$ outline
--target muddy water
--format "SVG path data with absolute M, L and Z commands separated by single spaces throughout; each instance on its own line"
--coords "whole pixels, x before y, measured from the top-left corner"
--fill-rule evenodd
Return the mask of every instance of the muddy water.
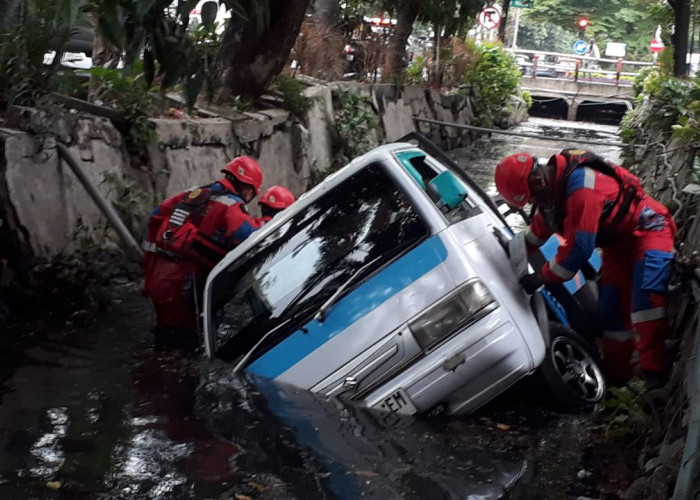
M 598 495 L 591 445 L 595 414 L 561 412 L 554 409 L 537 379 L 525 381 L 474 415 L 458 418 L 429 417 L 389 419 L 337 401 L 322 401 L 308 394 L 234 377 L 226 367 L 175 352 L 153 352 L 149 327 L 153 320 L 149 302 L 138 294 L 138 284 L 115 283 L 113 306 L 104 314 L 52 326 L 37 319 L 2 329 L 0 349 L 0 499 L 49 498 L 260 498 L 482 498 L 567 498 Z M 452 153 L 488 186 L 494 165 L 501 156 L 522 148 L 543 156 L 569 145 L 494 135 L 470 149 Z M 558 134 L 563 122 L 532 121 L 518 128 L 531 133 L 544 129 Z M 592 125 L 602 130 L 595 140 L 614 136 L 614 128 Z M 582 127 L 576 134 L 590 134 L 590 127 Z

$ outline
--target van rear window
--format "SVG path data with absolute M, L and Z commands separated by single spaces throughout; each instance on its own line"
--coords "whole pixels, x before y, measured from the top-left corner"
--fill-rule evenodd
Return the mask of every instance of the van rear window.
M 353 283 L 344 292 L 349 292 L 365 278 L 426 238 L 429 232 L 407 198 L 378 164 L 373 164 L 347 179 L 301 211 L 288 218 L 277 230 L 268 235 L 214 278 L 211 285 L 210 315 L 217 356 L 230 361 L 244 354 L 267 333 L 276 329 L 260 348 L 260 355 L 309 320 L 337 289 L 353 276 Z

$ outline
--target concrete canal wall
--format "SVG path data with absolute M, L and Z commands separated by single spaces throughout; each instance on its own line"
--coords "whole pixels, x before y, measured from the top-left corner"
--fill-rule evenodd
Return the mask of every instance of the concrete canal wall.
M 21 253 L 49 259 L 62 252 L 70 253 L 75 246 L 77 232 L 83 237 L 103 239 L 104 218 L 74 174 L 57 154 L 56 140 L 66 145 L 102 196 L 112 203 L 136 237 L 140 236 L 146 215 L 157 202 L 186 188 L 219 178 L 221 167 L 233 157 L 244 154 L 256 157 L 264 168 L 265 186 L 285 184 L 297 195 L 305 191 L 314 177 L 333 164 L 332 133 L 334 122 L 333 95 L 343 90 L 357 93 L 367 98 L 379 124 L 373 142 L 393 141 L 416 129 L 413 116 L 469 125 L 472 119 L 471 104 L 467 98 L 443 94 L 418 87 L 400 87 L 389 85 L 329 84 L 311 86 L 306 91 L 315 103 L 303 121 L 292 119 L 287 111 L 278 109 L 224 115 L 207 112 L 207 118 L 157 118 L 152 120 L 157 136 L 157 141 L 149 146 L 147 158 L 134 158 L 128 154 L 123 136 L 110 119 L 69 108 L 42 110 L 16 107 L 9 109 L 0 132 L 0 241 L 0 258 Z M 468 131 L 422 124 L 418 130 L 446 149 L 467 145 L 471 139 Z M 514 124 L 526 118 L 525 104 L 514 101 L 510 112 Z M 257 208 L 254 202 L 250 207 L 254 214 Z

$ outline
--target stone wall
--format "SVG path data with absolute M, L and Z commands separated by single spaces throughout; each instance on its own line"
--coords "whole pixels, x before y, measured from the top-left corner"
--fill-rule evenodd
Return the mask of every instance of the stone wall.
M 377 134 L 378 142 L 393 141 L 416 129 L 413 116 L 469 125 L 472 116 L 470 102 L 466 99 L 416 87 L 343 83 L 310 86 L 306 93 L 316 99 L 303 124 L 291 119 L 288 112 L 278 109 L 236 114 L 207 112 L 208 118 L 153 118 L 158 140 L 148 148 L 148 159 L 143 164 L 127 154 L 123 137 L 113 123 L 105 118 L 72 109 L 42 111 L 24 108 L 9 109 L 0 135 L 0 228 L 9 235 L 0 246 L 0 258 L 20 251 L 49 259 L 64 251 L 70 251 L 77 230 L 88 231 L 105 225 L 105 219 L 71 170 L 58 156 L 55 141 L 62 141 L 78 159 L 83 170 L 102 195 L 116 206 L 138 240 L 146 215 L 157 202 L 188 187 L 209 182 L 220 177 L 220 169 L 233 157 L 244 154 L 256 157 L 263 167 L 265 178 L 263 188 L 275 184 L 285 185 L 297 195 L 306 190 L 313 176 L 328 168 L 333 162 L 330 128 L 334 125 L 332 92 L 342 89 L 360 93 L 370 100 L 381 124 Z M 446 149 L 467 145 L 472 139 L 467 130 L 423 124 L 417 129 Z M 524 119 L 522 104 L 517 120 Z M 255 215 L 257 207 L 254 201 L 250 209 Z

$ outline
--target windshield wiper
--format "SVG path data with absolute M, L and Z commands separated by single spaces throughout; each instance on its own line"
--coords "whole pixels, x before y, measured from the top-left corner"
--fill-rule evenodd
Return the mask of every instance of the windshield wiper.
M 357 278 L 363 274 L 368 268 L 382 258 L 384 256 L 380 255 L 362 266 L 356 271 L 344 282 L 336 290 L 319 309 L 319 310 L 313 318 L 322 323 L 324 321 L 327 312 L 337 301 L 341 295 L 349 286 L 355 282 Z
M 248 352 L 239 362 L 234 369 L 234 373 L 241 371 L 248 361 L 252 356 L 260 345 L 273 334 L 275 333 L 292 321 L 295 318 L 292 316 L 265 334 L 260 339 Z
M 239 362 L 234 369 L 234 372 L 241 371 L 250 359 L 257 351 L 260 346 L 268 339 L 284 327 L 297 320 L 299 317 L 308 312 L 309 306 L 301 308 L 294 312 L 286 319 L 266 333 L 258 340 Z M 293 308 L 300 303 L 302 299 L 306 297 L 309 291 L 315 287 L 326 275 L 320 274 L 299 292 L 290 302 L 280 314 L 280 316 Z
M 266 333 L 256 342 L 239 362 L 234 369 L 234 372 L 241 371 L 251 358 L 268 339 L 285 327 L 293 326 L 298 319 L 309 312 L 310 307 L 308 305 L 301 308 L 294 312 L 290 317 L 286 319 Z M 304 326 L 299 329 L 304 333 L 308 333 Z

